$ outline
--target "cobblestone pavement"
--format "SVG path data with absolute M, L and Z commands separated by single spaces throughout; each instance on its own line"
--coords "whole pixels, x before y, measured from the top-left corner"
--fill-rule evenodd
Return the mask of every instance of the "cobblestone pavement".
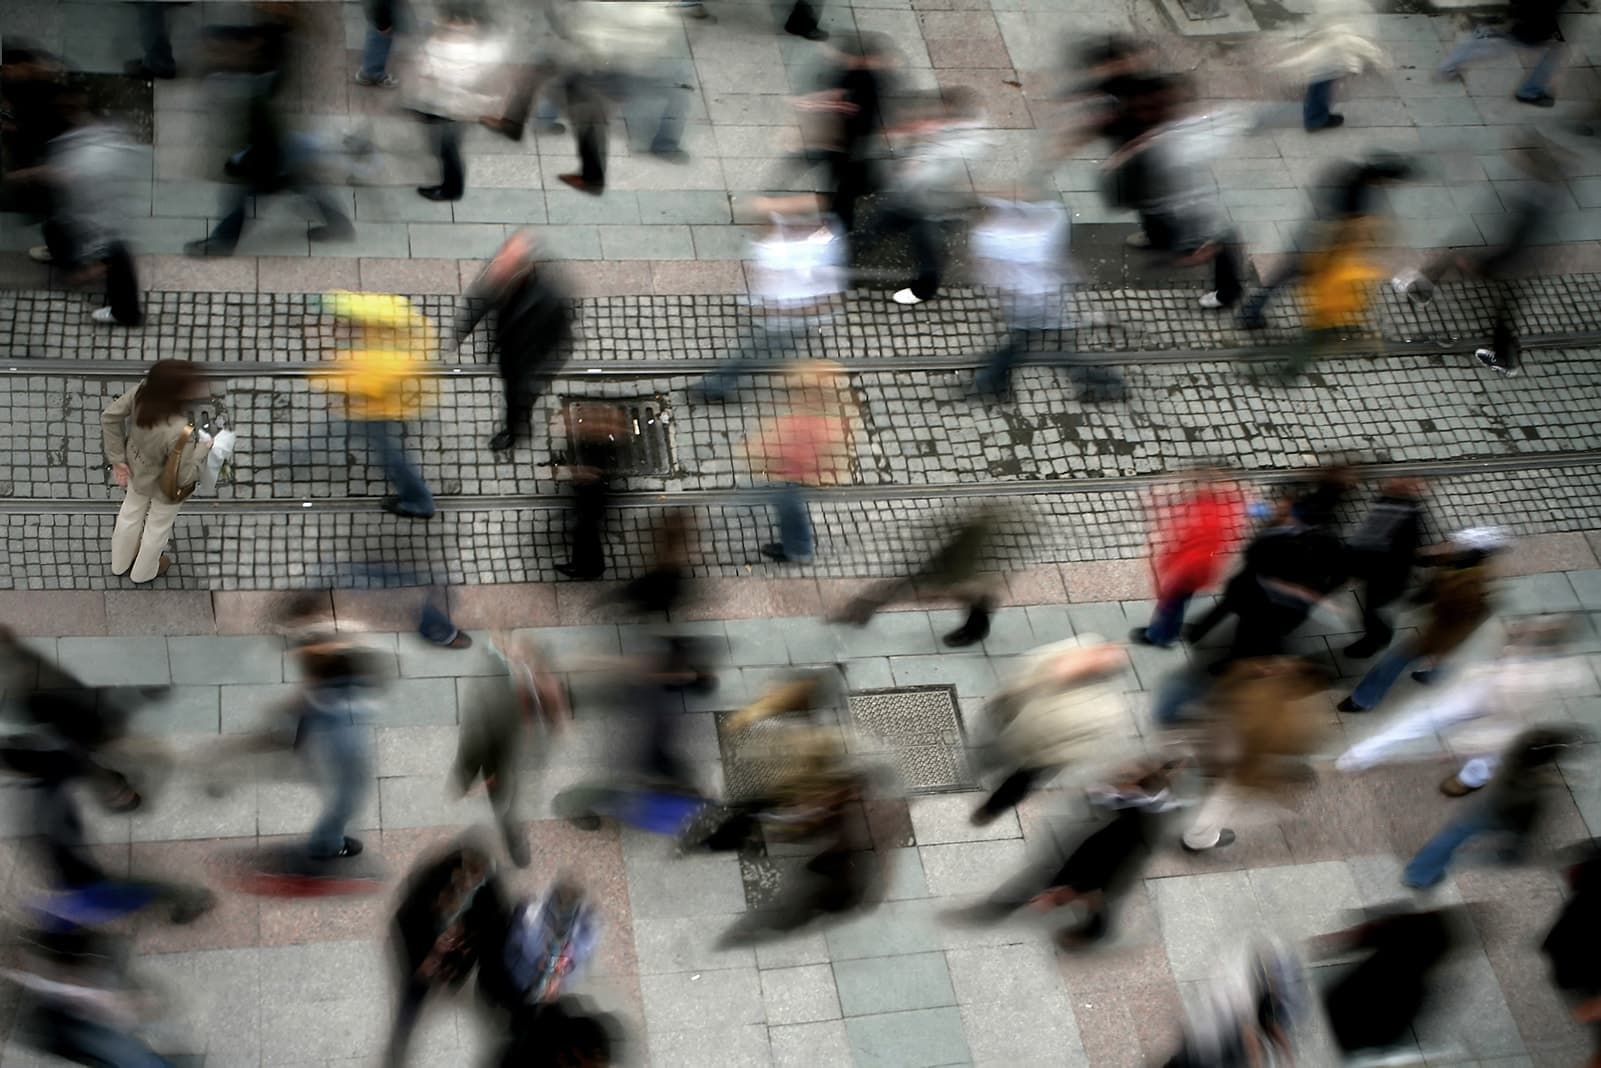
M 551 818 L 550 798 L 626 753 L 631 724 L 607 716 L 593 674 L 570 678 L 578 696 L 576 725 L 522 773 L 534 864 L 509 880 L 519 894 L 567 869 L 590 887 L 604 918 L 599 956 L 580 988 L 619 1016 L 631 1032 L 625 1063 L 660 1068 L 824 1065 L 1129 1066 L 1160 1063 L 1175 1047 L 1184 1011 L 1248 934 L 1305 938 L 1343 926 L 1355 909 L 1396 900 L 1398 866 L 1454 810 L 1433 788 L 1446 766 L 1438 739 L 1425 739 L 1415 757 L 1425 762 L 1348 778 L 1322 766 L 1316 782 L 1289 801 L 1284 815 L 1242 824 L 1234 847 L 1196 858 L 1164 845 L 1120 912 L 1112 944 L 1083 956 L 1054 951 L 1043 919 L 983 928 L 947 926 L 938 913 L 974 899 L 1025 863 L 1046 859 L 1083 833 L 1072 789 L 1049 790 L 987 828 L 972 828 L 973 792 L 870 801 L 862 815 L 889 875 L 886 900 L 870 913 L 759 948 L 715 951 L 713 941 L 740 914 L 767 895 L 797 861 L 778 845 L 737 856 L 676 857 L 663 839 L 628 830 L 584 833 Z M 394 1004 L 383 942 L 388 895 L 315 901 L 226 896 L 218 909 L 189 928 L 151 916 L 134 928 L 143 964 L 177 999 L 157 1040 L 165 1050 L 204 1055 L 206 1067 L 316 1064 L 319 1068 L 375 1063 Z M 685 696 L 685 743 L 698 775 L 714 789 L 724 770 L 714 713 L 741 706 L 791 665 L 841 663 L 853 692 L 914 685 L 953 687 L 968 739 L 982 731 L 983 703 L 1014 667 L 1017 653 L 1073 633 L 1119 634 L 1148 615 L 1148 601 L 1098 599 L 1059 604 L 1062 588 L 1016 572 L 993 632 L 980 649 L 951 651 L 937 637 L 957 622 L 954 611 L 889 611 L 864 629 L 840 629 L 817 618 L 828 606 L 784 591 L 786 611 L 734 597 L 693 625 L 729 658 L 713 694 Z M 282 637 L 258 633 L 271 599 L 263 595 L 150 592 L 50 595 L 48 602 L 0 593 L 0 607 L 43 653 L 84 673 L 88 682 L 172 687 L 140 720 L 176 749 L 191 754 L 210 739 L 251 729 L 294 689 Z M 1450 967 L 1444 1006 L 1416 1036 L 1431 1065 L 1571 1068 L 1583 1058 L 1585 1034 L 1568 1021 L 1535 948 L 1563 898 L 1559 877 L 1543 866 L 1504 869 L 1463 862 L 1439 893 L 1439 900 L 1474 902 L 1468 944 Z M 485 819 L 482 799 L 447 796 L 444 773 L 454 752 L 459 702 L 471 677 L 496 669 L 482 645 L 463 653 L 422 645 L 405 630 L 416 606 L 402 596 L 335 593 L 331 612 L 366 635 L 392 677 L 379 699 L 374 728 L 377 786 L 355 817 L 355 831 L 393 878 L 464 825 Z M 214 882 L 217 862 L 303 834 L 318 809 L 308 784 L 238 778 L 224 798 L 203 795 L 199 768 L 182 770 L 132 818 L 89 806 L 96 849 L 114 867 Z M 519 632 L 540 641 L 559 664 L 645 648 L 653 628 L 599 621 L 593 606 L 569 617 L 562 592 L 573 587 L 459 588 L 455 611 L 465 626 L 543 624 Z M 1586 548 L 1589 567 L 1502 580 L 1501 604 L 1507 614 L 1570 608 L 1601 622 L 1601 576 Z M 476 1065 L 489 1027 L 469 1007 L 469 995 L 443 999 L 426 1014 L 414 1065 Z M 1601 830 L 1592 761 L 1588 752 L 1562 769 L 1569 791 L 1540 837 L 1540 851 Z M 1311 624 L 1292 641 L 1297 650 L 1325 661 L 1341 677 L 1329 713 L 1337 720 L 1325 759 L 1384 719 L 1337 716 L 1331 708 L 1361 668 L 1335 653 L 1351 639 L 1337 625 Z M 1148 732 L 1146 694 L 1185 653 L 1133 649 L 1127 691 L 1127 736 L 1132 745 Z M 0 806 L 0 876 L 9 902 L 25 902 L 39 885 L 19 839 L 22 805 Z M 1601 632 L 1586 631 L 1583 691 L 1557 711 L 1601 730 Z M 1307 1031 L 1301 1064 L 1334 1064 L 1320 1026 Z M 0 1051 L 0 1065 L 29 1068 L 41 1063 L 13 1042 Z M 14 1006 L 0 1003 L 0 1035 L 9 1034 Z
M 204 236 L 230 196 L 220 167 L 238 146 L 209 87 L 196 78 L 154 83 L 148 109 L 128 116 L 153 142 L 132 188 L 133 241 L 178 288 L 273 289 L 291 275 L 362 270 L 370 287 L 414 259 L 437 265 L 487 257 L 512 226 L 536 225 L 552 257 L 630 263 L 641 292 L 663 276 L 704 284 L 742 254 L 743 197 L 763 191 L 812 188 L 813 177 L 784 169 L 780 160 L 801 143 L 801 128 L 788 97 L 811 87 L 818 46 L 777 34 L 766 4 L 717 0 L 717 23 L 688 21 L 669 44 L 691 86 L 686 166 L 674 166 L 628 150 L 630 129 L 621 118 L 610 140 L 614 161 L 605 199 L 590 201 L 555 179 L 575 163 L 571 137 L 530 137 L 515 145 L 478 128 L 466 136 L 468 195 L 455 205 L 426 202 L 413 189 L 438 177 L 421 125 L 401 109 L 406 96 L 351 85 L 364 28 L 359 2 L 304 4 L 311 42 L 285 95 L 287 106 L 311 132 L 328 137 L 361 130 L 381 149 L 371 184 L 332 189 L 359 226 L 356 241 L 342 244 L 311 243 L 302 207 L 291 197 L 262 204 L 232 263 L 186 263 L 175 258 L 184 243 Z M 1569 54 L 1555 111 L 1535 112 L 1510 97 L 1522 60 L 1515 55 L 1469 67 L 1462 83 L 1438 84 L 1430 75 L 1463 27 L 1457 16 L 1408 13 L 1399 4 L 1383 4 L 1375 25 L 1391 63 L 1383 70 L 1341 83 L 1345 128 L 1309 136 L 1294 125 L 1244 138 L 1211 167 L 1224 212 L 1253 251 L 1270 254 L 1289 250 L 1327 164 L 1373 146 L 1414 153 L 1428 165 L 1420 181 L 1394 194 L 1400 247 L 1478 244 L 1497 226 L 1504 194 L 1515 192 L 1524 174 L 1504 153 L 1548 132 L 1578 149 L 1551 240 L 1595 249 L 1601 234 L 1601 166 L 1568 126 L 1597 94 L 1591 53 L 1601 36 L 1601 16 L 1576 10 L 1563 18 Z M 1282 41 L 1306 25 L 1300 12 L 1279 5 L 1231 3 L 1230 37 L 1165 10 L 1161 0 L 1112 7 L 1083 0 L 1008 0 L 951 7 L 950 0 L 867 0 L 827 5 L 822 21 L 830 30 L 885 32 L 902 54 L 901 84 L 911 93 L 964 85 L 979 94 L 993 129 L 989 148 L 967 166 L 972 185 L 987 189 L 1028 174 L 1040 135 L 1058 116 L 1065 42 L 1093 29 L 1141 32 L 1158 39 L 1172 68 L 1192 72 L 1204 100 L 1292 102 L 1300 93 L 1272 68 Z M 104 2 L 13 0 L 0 15 L 0 33 L 36 40 L 89 72 L 119 72 L 136 42 L 131 12 Z M 1102 203 L 1098 145 L 1058 167 L 1053 178 L 1079 223 L 1128 222 Z M 201 27 L 237 18 L 225 4 L 197 3 L 172 15 L 179 64 L 193 71 Z M 517 56 L 536 56 L 547 41 L 535 8 L 501 3 Z M 0 248 L 15 252 L 37 242 L 37 231 L 18 215 L 0 216 Z M 414 39 L 402 37 L 394 65 L 405 80 Z M 43 275 L 14 256 L 6 271 L 23 278 Z M 699 267 L 661 275 L 652 264 Z M 1271 32 L 1253 40 L 1237 35 L 1260 28 Z M 410 277 L 435 277 L 425 265 Z M 419 25 L 432 5 L 419 3 Z

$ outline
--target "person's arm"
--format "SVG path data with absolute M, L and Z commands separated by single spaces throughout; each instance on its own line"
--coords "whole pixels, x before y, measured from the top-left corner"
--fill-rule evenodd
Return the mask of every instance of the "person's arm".
M 131 416 L 138 386 L 124 394 L 105 409 L 102 415 L 103 448 L 106 460 L 111 464 L 118 485 L 127 486 L 130 474 L 126 458 L 127 420 Z
M 456 348 L 472 332 L 487 313 L 489 304 L 495 293 L 495 289 L 484 275 L 480 275 L 465 295 L 454 322 L 450 343 L 452 348 Z

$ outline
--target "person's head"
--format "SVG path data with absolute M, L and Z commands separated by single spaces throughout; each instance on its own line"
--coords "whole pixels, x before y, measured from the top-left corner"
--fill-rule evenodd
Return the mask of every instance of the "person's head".
M 523 277 L 535 271 L 538 248 L 537 238 L 531 228 L 523 228 L 514 232 L 496 253 L 489 266 L 489 272 L 498 280 L 507 280 Z
M 161 360 L 154 364 L 139 388 L 134 401 L 134 416 L 136 425 L 146 428 L 154 427 L 177 415 L 183 414 L 190 402 L 204 395 L 204 385 L 195 364 L 182 360 Z

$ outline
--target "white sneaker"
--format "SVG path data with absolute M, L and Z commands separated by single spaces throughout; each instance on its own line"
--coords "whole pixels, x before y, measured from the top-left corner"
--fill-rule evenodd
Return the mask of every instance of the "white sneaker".
M 1130 234 L 1125 240 L 1126 247 L 1140 249 L 1150 248 L 1151 243 L 1148 234 L 1142 230 Z
M 892 295 L 892 299 L 895 303 L 903 305 L 915 305 L 923 302 L 923 298 L 917 297 L 909 287 L 896 292 Z
M 116 321 L 112 310 L 109 306 L 96 309 L 91 315 L 91 319 L 97 323 L 109 325 L 115 325 Z
M 34 262 L 42 264 L 49 264 L 53 263 L 53 257 L 47 245 L 34 246 L 29 248 L 28 253 L 29 258 Z
M 1223 308 L 1224 306 L 1216 291 L 1205 293 L 1199 300 L 1199 304 L 1203 309 L 1214 310 Z

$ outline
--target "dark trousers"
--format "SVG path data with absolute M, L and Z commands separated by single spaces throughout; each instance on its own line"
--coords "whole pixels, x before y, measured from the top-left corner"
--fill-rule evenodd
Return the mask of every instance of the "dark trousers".
M 1405 589 L 1408 572 L 1406 567 L 1397 568 L 1395 560 L 1385 553 L 1357 551 L 1351 555 L 1352 572 L 1363 582 L 1361 601 L 1362 609 L 1363 639 L 1377 650 L 1387 646 L 1393 637 L 1394 630 L 1383 610 L 1399 598 Z
M 1048 769 L 1036 768 L 1019 768 L 1002 781 L 980 807 L 980 813 L 992 819 L 998 817 L 1008 809 L 1015 806 L 1030 794 L 1041 779 L 1046 777 Z
M 818 30 L 818 18 L 821 8 L 821 2 L 816 8 L 807 0 L 796 0 L 789 14 L 784 27 L 785 32 L 803 37 Z
M 856 204 L 859 198 L 871 192 L 870 165 L 865 159 L 860 158 L 855 146 L 847 146 L 843 151 L 830 152 L 825 159 L 833 192 L 831 203 L 832 212 L 837 216 L 843 229 L 848 233 L 854 228 Z
M 1303 126 L 1309 132 L 1319 130 L 1328 124 L 1331 117 L 1331 107 L 1336 79 L 1326 79 L 1309 83 L 1303 102 Z
M 940 223 L 908 204 L 895 202 L 889 202 L 882 205 L 874 218 L 870 233 L 864 236 L 867 241 L 895 234 L 906 234 L 909 240 L 915 263 L 916 275 L 910 286 L 914 295 L 923 300 L 931 299 L 939 289 L 944 236 Z
M 503 385 L 506 408 L 505 430 L 516 440 L 520 438 L 529 424 L 533 407 L 544 388 L 543 377 L 540 373 L 545 363 L 543 356 L 533 360 L 522 357 L 509 357 L 503 351 L 498 362 Z
M 1239 247 L 1232 234 L 1221 236 L 1219 247 L 1213 259 L 1213 286 L 1223 307 L 1230 307 L 1239 301 L 1243 286 L 1243 272 Z
M 442 170 L 440 186 L 447 197 L 458 198 L 463 194 L 465 185 L 465 168 L 460 149 L 462 134 L 462 125 L 453 120 L 431 115 L 428 120 L 431 129 L 435 150 L 440 160 Z
M 398 993 L 396 1015 L 384 1061 L 387 1068 L 399 1068 L 406 1063 L 406 1053 L 422 1006 L 431 988 L 429 984 L 417 978 L 414 967 L 411 972 L 402 978 Z
M 174 77 L 176 70 L 168 27 L 169 8 L 176 5 L 164 2 L 144 2 L 136 4 L 143 63 L 150 73 L 163 77 Z
M 569 562 L 577 578 L 596 579 L 604 573 L 606 564 L 604 540 L 605 519 L 610 495 L 610 485 L 606 478 L 597 478 L 574 483 L 574 517 L 572 529 L 572 544 Z
M 252 197 L 257 198 L 280 190 L 293 191 L 314 205 L 322 217 L 324 226 L 337 230 L 353 229 L 353 225 L 330 196 L 309 180 L 299 175 L 291 175 L 285 179 L 274 178 L 257 180 L 250 184 L 237 186 L 232 205 L 207 238 L 208 251 L 225 255 L 233 252 L 242 233 L 247 207 Z
M 121 242 L 114 242 L 107 250 L 104 261 L 106 272 L 106 300 L 117 323 L 126 326 L 139 326 L 144 321 L 140 305 L 138 284 L 133 257 Z
M 603 120 L 575 121 L 575 140 L 580 162 L 580 174 L 585 184 L 593 186 L 603 186 L 605 181 L 605 168 L 607 152 L 605 124 Z

